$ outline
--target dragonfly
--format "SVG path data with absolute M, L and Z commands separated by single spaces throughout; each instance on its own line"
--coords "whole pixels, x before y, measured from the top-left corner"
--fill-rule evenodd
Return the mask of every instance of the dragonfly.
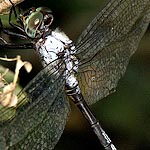
M 8 43 L 5 39 L 1 38 L 0 48 L 20 49 L 34 49 L 38 55 L 44 68 L 36 75 L 18 95 L 19 101 L 16 107 L 11 107 L 11 108 L 0 106 L 0 149 L 49 149 L 53 149 L 59 140 L 65 127 L 70 110 L 68 99 L 71 99 L 81 112 L 90 125 L 100 142 L 106 150 L 116 150 L 116 148 L 88 106 L 93 104 L 105 97 L 114 92 L 120 78 L 124 75 L 127 66 L 131 57 L 134 53 L 150 22 L 150 0 L 109 0 L 105 6 L 91 22 L 75 42 L 69 39 L 66 34 L 58 29 L 52 29 L 51 26 L 54 18 L 50 9 L 45 7 L 32 8 L 18 16 L 12 1 L 12 7 L 10 10 L 9 19 L 9 23 L 12 28 L 20 31 L 20 33 L 13 32 L 5 28 L 1 20 L 1 31 L 9 35 L 15 36 L 26 39 L 30 42 L 16 44 L 12 43 Z M 18 19 L 19 25 L 12 23 L 12 14 L 13 12 Z

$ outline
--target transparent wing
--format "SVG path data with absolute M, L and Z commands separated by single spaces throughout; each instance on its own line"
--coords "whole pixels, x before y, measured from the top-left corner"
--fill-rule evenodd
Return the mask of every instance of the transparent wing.
M 56 61 L 54 62 L 54 64 L 50 64 L 39 73 L 27 86 L 18 96 L 20 101 L 13 116 L 9 120 L 1 121 L 0 128 L 0 149 L 7 149 L 5 148 L 14 149 L 36 149 L 34 150 L 41 149 L 53 149 L 55 145 L 58 141 L 63 131 L 67 118 L 69 111 L 69 105 L 65 95 L 64 90 L 65 81 L 63 77 L 64 65 L 59 62 L 59 66 Z M 0 108 L 0 119 L 4 115 L 8 114 L 9 115 L 12 110 L 10 109 Z M 55 65 L 59 67 L 59 71 L 50 67 Z
M 92 104 L 113 92 L 117 85 L 118 81 L 125 72 L 127 66 L 130 58 L 137 48 L 140 40 L 145 32 L 149 23 L 150 19 L 150 0 L 111 0 L 106 6 L 94 19 L 89 25 L 86 30 L 82 33 L 78 40 L 76 44 L 77 52 L 77 58 L 79 58 L 80 63 L 79 68 L 79 72 L 77 76 L 81 90 L 84 97 L 88 104 Z

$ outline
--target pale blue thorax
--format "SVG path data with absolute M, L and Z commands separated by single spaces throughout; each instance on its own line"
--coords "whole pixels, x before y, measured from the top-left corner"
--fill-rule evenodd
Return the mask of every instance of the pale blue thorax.
M 61 61 L 58 58 L 58 54 L 62 52 L 64 53 L 63 59 L 66 67 L 65 74 L 67 78 L 66 79 L 66 83 L 71 87 L 75 87 L 78 83 L 74 74 L 77 71 L 78 67 L 78 61 L 76 57 L 74 56 L 75 52 L 75 46 L 69 47 L 71 48 L 65 48 L 73 42 L 62 32 L 57 29 L 53 31 L 52 31 L 50 35 L 46 36 L 45 39 L 39 39 L 36 43 L 36 49 L 38 53 L 41 58 L 42 65 L 45 67 L 46 66 L 55 60 Z M 51 68 L 56 68 L 55 66 L 51 66 Z M 53 65 L 55 65 L 54 63 Z M 68 75 L 69 73 L 69 77 Z

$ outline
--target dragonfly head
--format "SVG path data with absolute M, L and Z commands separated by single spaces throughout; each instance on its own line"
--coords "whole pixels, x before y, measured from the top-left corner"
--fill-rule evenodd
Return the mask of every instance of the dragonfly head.
M 24 27 L 24 29 L 27 35 L 31 38 L 37 38 L 41 37 L 46 30 L 48 30 L 49 26 L 51 25 L 53 21 L 53 17 L 52 12 L 51 10 L 45 7 L 33 8 L 35 7 L 31 8 L 22 15 L 20 15 L 19 19 L 20 19 Z

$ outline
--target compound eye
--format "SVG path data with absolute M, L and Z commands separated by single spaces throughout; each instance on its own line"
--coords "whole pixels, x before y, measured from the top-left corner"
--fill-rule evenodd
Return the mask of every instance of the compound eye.
M 42 13 L 38 12 L 33 12 L 35 13 L 31 13 L 33 14 L 29 17 L 28 24 L 29 27 L 34 29 L 38 27 L 41 23 L 43 19 L 43 17 Z
M 34 25 L 36 26 L 40 23 L 40 19 L 38 17 L 36 20 L 35 18 Z
M 40 27 L 42 20 L 43 22 L 43 14 L 40 12 L 33 12 L 26 20 L 24 25 L 26 34 L 30 37 L 33 38 L 35 38 L 36 34 L 38 31 L 39 25 Z
M 53 17 L 52 12 L 49 8 L 45 7 L 40 7 L 36 9 L 37 12 L 41 12 L 43 14 L 44 18 L 44 25 L 46 26 L 50 26 L 52 23 L 54 18 Z

